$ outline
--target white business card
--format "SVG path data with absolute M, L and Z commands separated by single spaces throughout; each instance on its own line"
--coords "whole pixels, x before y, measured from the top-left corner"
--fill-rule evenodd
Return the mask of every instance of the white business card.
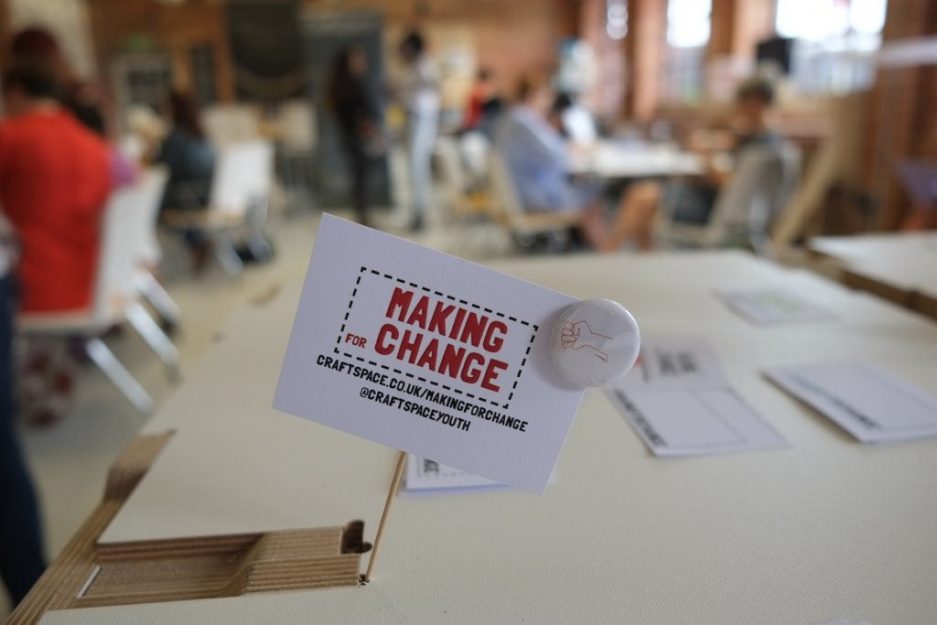
M 665 457 L 699 455 L 781 448 L 787 446 L 787 442 L 772 428 L 736 393 L 728 387 L 705 389 L 699 388 L 677 389 L 624 389 L 613 386 L 606 390 L 607 395 L 654 455 Z
M 765 371 L 765 375 L 783 389 L 823 414 L 862 442 L 869 443 L 905 440 L 937 436 L 937 397 L 874 366 L 854 363 L 829 364 L 774 368 Z
M 704 338 L 691 336 L 652 337 L 644 340 L 636 369 L 620 381 L 605 390 L 607 396 L 651 451 L 657 456 L 682 456 L 769 449 L 787 446 L 786 441 L 772 428 L 731 388 L 714 351 Z
M 321 223 L 279 381 L 274 408 L 515 487 L 543 492 L 584 391 L 562 379 L 549 358 L 552 321 L 574 298 L 325 214 Z
M 405 480 L 405 487 L 407 491 L 436 491 L 441 490 L 503 487 L 503 485 L 483 477 L 477 476 L 426 458 L 421 458 L 409 453 L 407 461 Z
M 644 338 L 635 368 L 617 384 L 622 388 L 644 389 L 651 388 L 661 389 L 666 388 L 684 389 L 691 388 L 710 388 L 727 386 L 727 380 L 716 355 L 707 341 L 700 336 L 653 336 Z

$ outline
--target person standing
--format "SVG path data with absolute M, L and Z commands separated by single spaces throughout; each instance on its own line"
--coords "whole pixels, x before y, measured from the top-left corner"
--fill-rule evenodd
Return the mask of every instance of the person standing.
M 370 154 L 380 139 L 380 108 L 366 82 L 367 58 L 364 50 L 359 47 L 344 48 L 337 56 L 328 85 L 328 103 L 337 120 L 341 143 L 350 167 L 352 186 L 351 192 L 353 205 L 358 223 L 369 225 L 367 201 L 368 193 L 368 174 L 370 167 Z
M 14 603 L 20 602 L 45 568 L 36 496 L 16 437 L 14 421 L 12 340 L 15 315 L 19 309 L 31 312 L 57 312 L 86 310 L 91 304 L 97 264 L 101 214 L 111 187 L 111 161 L 107 146 L 56 101 L 57 86 L 50 72 L 37 65 L 14 65 L 3 77 L 4 110 L 8 118 L 0 126 L 0 209 L 8 225 L 0 239 L 0 443 L 0 573 Z M 47 401 L 63 391 L 63 380 L 56 378 L 54 387 L 41 394 Z M 18 252 L 19 262 L 13 265 Z
M 410 227 L 412 231 L 422 230 L 432 195 L 431 159 L 437 132 L 440 107 L 440 99 L 437 73 L 433 62 L 426 54 L 424 37 L 417 31 L 413 31 L 404 37 L 399 48 L 400 55 L 406 67 L 402 88 L 403 103 L 406 111 L 406 139 L 412 200 L 412 212 Z

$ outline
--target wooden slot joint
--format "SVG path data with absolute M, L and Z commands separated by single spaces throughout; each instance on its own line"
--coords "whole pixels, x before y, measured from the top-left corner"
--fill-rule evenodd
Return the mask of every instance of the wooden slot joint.
M 100 544 L 98 540 L 173 435 L 168 433 L 140 436 L 125 449 L 109 471 L 102 501 L 7 622 L 11 625 L 31 625 L 39 622 L 45 612 L 51 610 L 237 596 L 253 593 L 358 585 L 361 554 L 371 551 L 372 545 L 364 541 L 364 521 L 354 520 L 343 526 L 229 535 L 166 539 Z

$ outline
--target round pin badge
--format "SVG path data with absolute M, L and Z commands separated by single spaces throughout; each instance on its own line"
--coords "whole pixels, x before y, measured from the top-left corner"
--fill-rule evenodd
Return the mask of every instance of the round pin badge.
M 552 360 L 558 371 L 572 384 L 585 387 L 600 387 L 605 386 L 621 378 L 633 367 L 640 350 L 640 332 L 637 322 L 627 309 L 612 300 L 582 300 L 568 307 L 561 313 L 552 330 L 550 349 Z

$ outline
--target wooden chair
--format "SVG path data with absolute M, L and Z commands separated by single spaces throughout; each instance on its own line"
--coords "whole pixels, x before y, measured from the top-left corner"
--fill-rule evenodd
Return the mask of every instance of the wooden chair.
M 700 225 L 674 222 L 673 217 L 674 205 L 665 198 L 657 224 L 657 237 L 666 244 L 692 247 L 749 246 L 759 251 L 764 249 L 772 223 L 789 202 L 799 182 L 801 158 L 799 148 L 786 142 L 782 147 L 780 157 L 769 153 L 759 153 L 747 156 L 741 160 L 727 183 L 719 192 L 711 215 L 706 223 Z
M 435 152 L 444 193 L 444 201 L 450 217 L 453 221 L 462 221 L 471 219 L 492 217 L 493 211 L 492 199 L 484 190 L 469 191 L 469 181 L 462 163 L 457 142 L 452 137 L 442 136 L 436 140 Z
M 583 216 L 577 212 L 526 212 L 522 206 L 508 168 L 502 156 L 494 150 L 491 155 L 491 163 L 490 180 L 492 192 L 496 205 L 496 219 L 505 228 L 520 247 L 529 248 L 540 238 L 544 237 L 556 244 L 563 244 L 568 237 L 570 229 L 580 224 Z

